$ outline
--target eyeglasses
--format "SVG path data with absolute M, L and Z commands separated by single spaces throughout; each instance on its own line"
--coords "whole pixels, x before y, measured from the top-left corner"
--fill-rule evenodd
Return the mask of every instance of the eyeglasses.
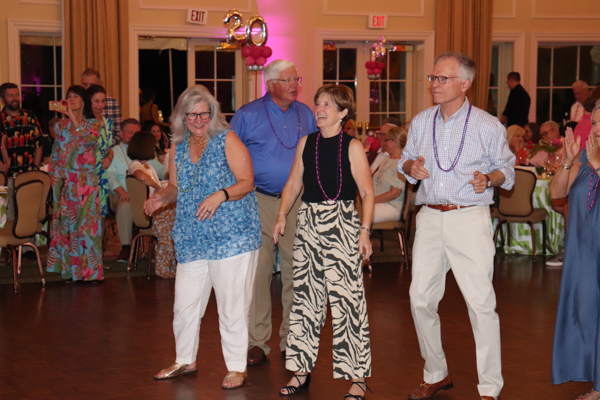
M 274 79 L 272 80 L 277 81 L 284 82 L 286 85 L 292 83 L 290 82 L 294 81 L 297 83 L 301 83 L 302 81 L 302 77 L 290 77 L 292 78 L 282 79 Z
M 428 75 L 428 77 L 429 81 L 433 83 L 436 79 L 440 84 L 444 84 L 446 83 L 448 79 L 452 79 L 457 78 L 459 77 L 452 77 L 440 76 Z
M 195 121 L 199 116 L 201 120 L 209 120 L 211 115 L 211 113 L 209 112 L 204 112 L 200 113 L 185 113 L 187 121 L 191 122 Z

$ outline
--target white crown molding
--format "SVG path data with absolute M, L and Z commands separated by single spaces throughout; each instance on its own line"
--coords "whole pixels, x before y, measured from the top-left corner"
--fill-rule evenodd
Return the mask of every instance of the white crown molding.
M 20 70 L 21 65 L 20 42 L 20 35 L 23 33 L 46 34 L 50 33 L 62 35 L 62 21 L 35 20 L 7 19 L 7 34 L 9 67 L 9 71 L 8 81 L 12 82 L 20 86 L 21 81 Z
M 329 30 L 317 29 L 315 32 L 315 47 L 314 74 L 315 78 L 313 92 L 323 84 L 323 76 L 322 72 L 323 60 L 323 54 L 322 47 L 324 41 L 329 40 L 363 41 L 367 40 L 376 41 L 381 37 L 382 31 L 366 29 L 360 30 Z M 435 51 L 435 31 L 398 31 L 384 30 L 387 41 L 422 41 L 424 44 L 424 68 L 422 72 L 422 76 L 423 80 L 427 80 L 427 75 L 433 68 L 433 63 Z M 430 92 L 425 86 L 423 94 L 423 104 L 416 108 L 423 110 L 430 106 L 432 101 Z
M 582 33 L 572 32 L 568 33 L 562 32 L 532 32 L 530 43 L 530 76 L 532 79 L 527 88 L 530 95 L 531 101 L 529 120 L 534 122 L 536 119 L 537 93 L 537 79 L 533 78 L 537 76 L 538 65 L 537 60 L 538 48 L 540 43 L 583 44 L 589 43 L 600 44 L 600 32 L 580 32 Z M 546 121 L 536 121 L 539 123 Z
M 370 14 L 378 14 L 385 15 L 389 17 L 416 17 L 420 18 L 424 17 L 425 13 L 425 0 L 420 0 L 420 11 L 416 13 L 403 13 L 399 12 L 395 13 L 389 13 L 373 11 L 365 12 L 333 12 L 328 10 L 328 0 L 323 0 L 323 14 L 330 16 L 367 16 Z
M 161 10 L 165 11 L 168 10 L 175 11 L 186 10 L 191 7 L 185 6 L 170 6 L 166 5 L 162 6 L 144 5 L 144 0 L 138 0 L 138 8 L 146 10 Z M 224 11 L 226 12 L 232 8 L 230 7 L 207 7 L 199 3 L 198 7 L 210 11 Z M 251 0 L 247 0 L 246 5 L 242 8 L 236 8 L 241 12 L 252 12 L 252 7 Z M 36 0 L 29 0 L 34 1 Z
M 600 15 L 583 14 L 579 15 L 547 15 L 537 14 L 536 9 L 537 4 L 537 0 L 532 0 L 531 7 L 532 7 L 531 12 L 531 19 L 571 19 L 575 20 L 582 19 L 596 19 L 600 18 Z M 548 0 L 543 0 L 546 1 Z
M 129 26 L 129 105 L 130 115 L 139 115 L 139 46 L 138 42 L 140 36 L 153 36 L 174 37 L 197 38 L 209 38 L 207 39 L 222 38 L 225 40 L 227 30 L 225 28 L 203 27 L 196 25 L 171 26 L 149 25 L 138 25 L 134 24 Z
M 493 19 L 512 19 L 516 18 L 516 0 L 512 0 L 512 11 L 510 14 L 502 15 L 504 14 L 497 15 L 493 15 Z

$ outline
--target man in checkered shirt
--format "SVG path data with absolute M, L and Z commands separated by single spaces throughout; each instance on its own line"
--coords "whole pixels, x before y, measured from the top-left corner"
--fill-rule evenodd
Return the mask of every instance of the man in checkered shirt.
M 110 119 L 113 123 L 113 129 L 112 133 L 114 144 L 116 144 L 120 135 L 120 127 L 122 119 L 121 107 L 115 99 L 107 95 L 106 98 L 106 105 L 103 114 L 103 116 Z M 95 84 L 98 85 L 103 86 L 103 84 L 98 71 L 92 68 L 87 68 L 82 75 L 82 86 L 86 89 Z
M 499 400 L 503 382 L 501 368 L 500 331 L 495 294 L 492 282 L 495 251 L 489 205 L 493 203 L 493 187 L 512 188 L 514 181 L 514 169 L 515 157 L 509 149 L 504 127 L 497 118 L 478 108 L 472 106 L 465 96 L 475 77 L 475 64 L 467 55 L 451 52 L 438 56 L 430 77 L 433 99 L 437 105 L 418 114 L 411 122 L 406 146 L 397 166 L 412 184 L 422 181 L 415 202 L 423 205 L 417 217 L 417 229 L 413 249 L 412 283 L 410 289 L 411 309 L 422 355 L 425 360 L 423 383 L 408 395 L 408 399 L 423 399 L 431 397 L 438 391 L 453 388 L 441 340 L 441 327 L 437 309 L 445 289 L 446 273 L 451 269 L 466 302 L 476 343 L 477 366 L 479 379 L 478 390 L 482 400 Z

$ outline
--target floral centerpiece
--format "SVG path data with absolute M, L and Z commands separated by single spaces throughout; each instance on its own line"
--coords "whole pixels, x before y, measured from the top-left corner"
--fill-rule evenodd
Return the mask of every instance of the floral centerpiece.
M 545 151 L 549 154 L 553 153 L 560 149 L 563 145 L 562 141 L 556 138 L 554 139 L 541 139 L 537 145 L 533 148 L 529 156 L 532 157 L 536 154 L 541 151 Z

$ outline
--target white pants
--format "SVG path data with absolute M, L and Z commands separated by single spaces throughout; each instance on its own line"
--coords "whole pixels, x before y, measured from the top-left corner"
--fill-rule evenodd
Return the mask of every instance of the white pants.
M 212 288 L 214 288 L 218 311 L 223 355 L 228 371 L 244 372 L 246 370 L 248 343 L 248 315 L 253 291 L 254 279 L 258 256 L 258 249 L 236 256 L 220 260 L 201 260 L 177 265 L 175 288 L 174 317 L 173 326 L 176 343 L 176 363 L 189 364 L 196 360 L 199 342 L 200 322 L 205 312 Z
M 448 374 L 447 362 L 442 348 L 440 319 L 437 312 L 439 302 L 444 295 L 447 272 L 451 269 L 467 305 L 470 320 L 475 340 L 478 375 L 479 380 L 478 389 L 480 395 L 498 397 L 503 386 L 503 380 L 501 372 L 501 355 L 499 318 L 496 312 L 496 299 L 492 283 L 493 271 L 494 247 L 489 207 L 474 207 L 444 212 L 423 206 L 417 217 L 417 228 L 413 250 L 412 284 L 410 288 L 411 310 L 417 333 L 422 357 L 425 361 L 424 372 L 424 380 L 429 383 L 435 383 L 444 379 Z
M 390 221 L 398 221 L 400 218 L 400 212 L 398 212 L 396 208 L 387 203 L 376 203 L 374 209 L 374 216 L 373 223 L 376 223 Z

